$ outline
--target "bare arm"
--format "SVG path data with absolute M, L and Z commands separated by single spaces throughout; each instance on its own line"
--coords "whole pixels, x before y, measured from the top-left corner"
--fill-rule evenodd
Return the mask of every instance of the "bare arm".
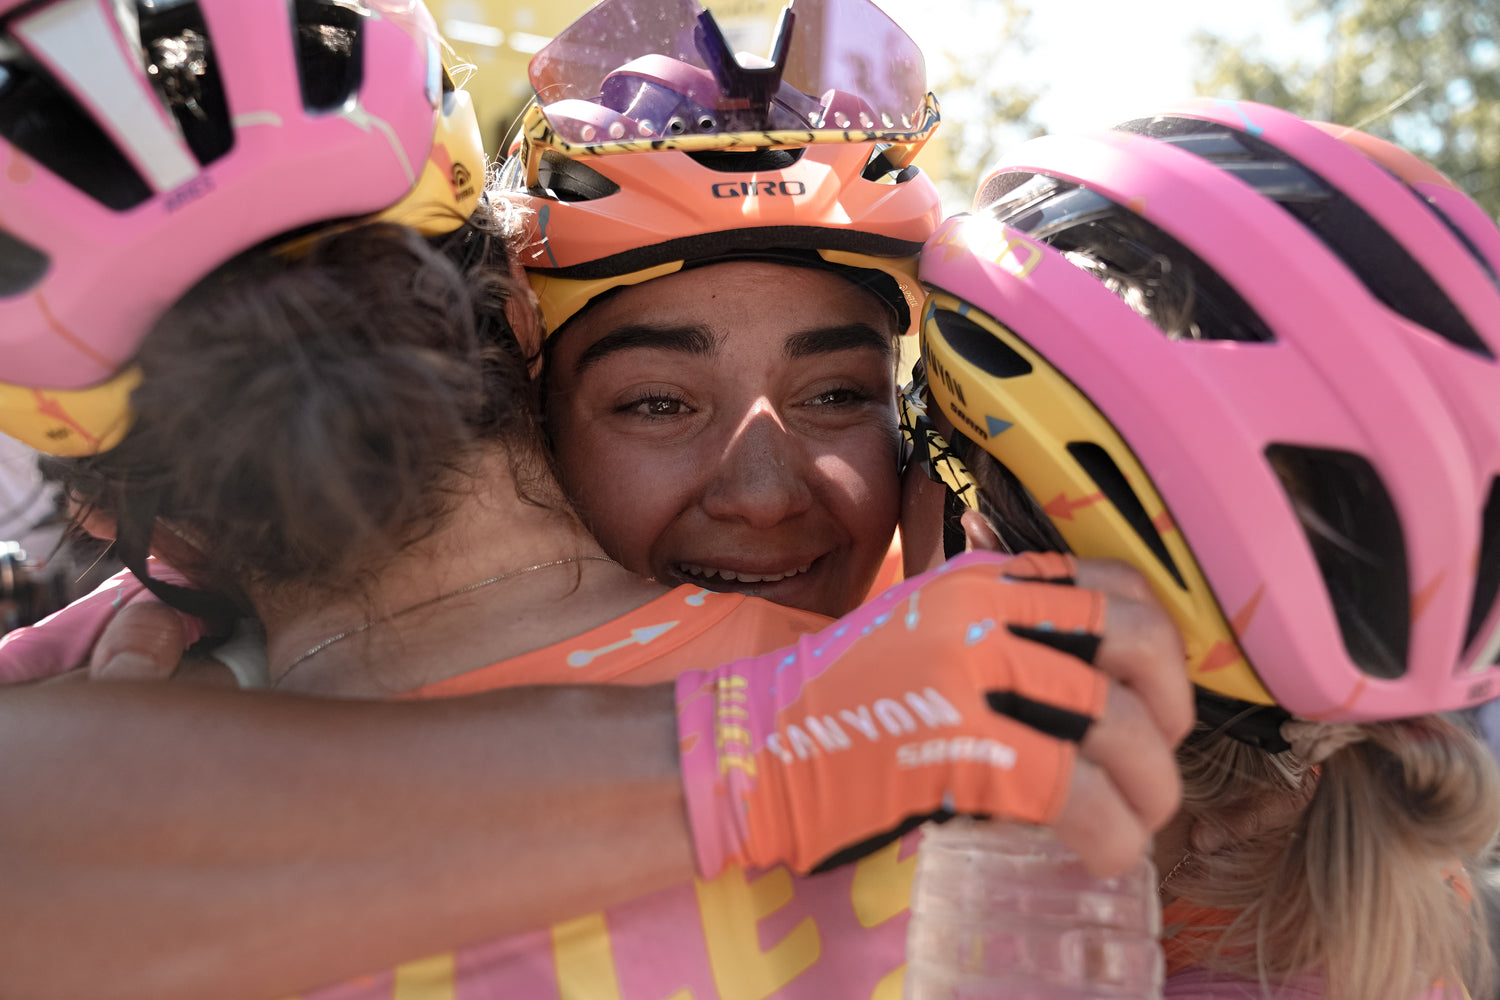
M 466 699 L 393 703 L 300 699 L 199 686 L 122 682 L 0 688 L 0 978 L 0 998 L 269 998 L 600 909 L 687 879 L 694 871 L 678 754 L 678 716 L 671 688 L 516 688 Z M 1122 870 L 1176 805 L 1177 774 L 1170 750 L 1192 719 L 1178 640 L 1164 613 L 1129 597 L 1134 583 L 1115 572 L 1094 581 L 1111 594 L 1107 630 L 1094 663 L 1112 680 L 1105 710 L 1085 738 L 1057 828 L 1074 848 L 1106 869 Z M 114 658 L 121 649 L 150 650 L 134 638 L 112 649 L 107 635 L 98 659 L 138 678 L 151 670 Z M 888 825 L 936 807 L 891 799 Z M 782 651 L 761 657 L 767 684 L 780 676 Z M 880 788 L 895 757 L 859 776 Z M 912 658 L 910 683 L 926 682 L 927 659 Z M 811 853 L 824 857 L 853 841 L 839 840 Z M 1020 594 L 1033 584 L 1006 583 L 996 593 Z M 1003 795 L 981 813 L 1005 808 Z
M 685 880 L 694 870 L 679 778 L 672 687 L 514 689 L 468 699 L 402 704 L 318 701 L 175 685 L 122 683 L 0 688 L 0 997 L 269 998 L 470 942 L 545 925 Z

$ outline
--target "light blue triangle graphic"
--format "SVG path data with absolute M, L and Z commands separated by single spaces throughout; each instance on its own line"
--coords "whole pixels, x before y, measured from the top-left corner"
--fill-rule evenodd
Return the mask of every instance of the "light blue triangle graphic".
M 632 629 L 629 637 L 595 650 L 575 650 L 567 656 L 566 661 L 569 666 L 576 668 L 586 666 L 598 657 L 635 644 L 646 645 L 678 625 L 679 621 L 670 621 L 661 624 Z
M 1012 427 L 1014 423 L 1001 420 L 992 416 L 986 415 L 986 420 L 989 434 L 992 436 L 997 436 Z
M 648 643 L 680 624 L 676 621 L 666 622 L 666 623 L 648 627 L 632 629 L 632 638 L 637 642 L 643 645 Z

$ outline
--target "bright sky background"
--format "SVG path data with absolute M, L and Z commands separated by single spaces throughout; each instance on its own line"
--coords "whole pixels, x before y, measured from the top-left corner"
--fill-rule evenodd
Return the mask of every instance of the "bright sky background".
M 945 0 L 876 0 L 924 50 L 929 82 L 938 82 L 950 73 L 946 61 L 956 55 L 969 67 L 992 63 L 991 80 L 1003 84 L 1016 80 L 1043 94 L 1032 110 L 1039 124 L 1053 132 L 1105 127 L 1148 113 L 1165 104 L 1196 95 L 1193 83 L 1197 53 L 1191 38 L 1202 29 L 1241 43 L 1258 38 L 1263 50 L 1287 58 L 1317 58 L 1326 44 L 1323 25 L 1294 25 L 1289 9 L 1296 0 L 1226 3 L 1209 0 L 1031 0 L 1033 52 L 1009 65 L 994 60 L 1003 20 L 997 0 L 978 0 L 972 5 Z M 971 191 L 939 180 L 947 213 L 966 210 Z M 967 110 L 956 95 L 938 93 L 946 117 L 962 116 Z
M 1193 95 L 1194 50 L 1190 40 L 1195 31 L 1205 28 L 1236 40 L 1258 35 L 1270 50 L 1292 56 L 1316 54 L 1324 45 L 1320 30 L 1294 25 L 1288 10 L 1291 0 L 1227 3 L 1210 0 L 1033 0 L 1032 34 L 1037 46 L 1022 71 L 1044 84 L 1047 92 L 1036 108 L 1039 119 L 1052 131 L 1108 125 L 1148 110 L 1161 103 Z M 877 0 L 921 46 L 927 58 L 929 79 L 941 79 L 944 49 L 957 49 L 982 60 L 985 45 L 1000 25 L 998 12 L 992 25 L 985 25 L 986 0 L 979 1 L 977 24 L 963 5 L 937 0 Z

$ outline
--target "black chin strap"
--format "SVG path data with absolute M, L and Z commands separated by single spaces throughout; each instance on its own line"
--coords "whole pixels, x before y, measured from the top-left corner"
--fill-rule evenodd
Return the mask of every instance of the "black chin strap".
M 240 613 L 233 602 L 219 595 L 159 580 L 150 575 L 147 560 L 163 490 L 157 488 L 130 492 L 123 500 L 117 515 L 115 549 L 117 556 L 138 580 L 161 601 L 178 610 L 205 621 L 210 634 L 228 635 Z
M 1281 707 L 1256 704 L 1221 695 L 1195 687 L 1194 692 L 1199 721 L 1240 741 L 1271 753 L 1279 753 L 1291 749 L 1291 745 L 1281 734 L 1281 724 L 1292 716 Z

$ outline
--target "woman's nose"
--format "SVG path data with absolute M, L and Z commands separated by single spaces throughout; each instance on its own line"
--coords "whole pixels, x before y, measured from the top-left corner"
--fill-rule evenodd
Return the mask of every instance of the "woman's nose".
M 739 521 L 754 527 L 769 527 L 809 510 L 814 495 L 807 478 L 809 466 L 806 449 L 795 433 L 788 429 L 770 404 L 763 400 L 752 407 L 716 459 L 703 494 L 703 507 L 714 519 Z

